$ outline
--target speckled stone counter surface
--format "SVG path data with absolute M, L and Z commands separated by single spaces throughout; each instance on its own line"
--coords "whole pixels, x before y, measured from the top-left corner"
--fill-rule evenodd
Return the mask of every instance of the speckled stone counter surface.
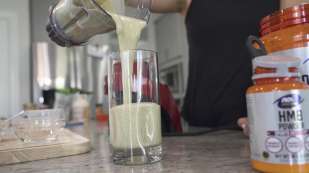
M 172 137 L 164 138 L 163 146 L 164 152 L 164 159 L 159 163 L 150 165 L 129 167 L 127 166 L 118 166 L 113 164 L 110 157 L 111 153 L 108 142 L 107 126 L 103 124 L 99 124 L 91 123 L 88 128 L 82 127 L 76 127 L 72 130 L 83 135 L 91 138 L 93 148 L 91 152 L 86 154 L 61 158 L 52 159 L 32 162 L 20 164 L 4 166 L 0 167 L 0 173 L 256 173 L 250 168 L 249 157 L 249 141 L 243 136 L 241 132 L 231 131 L 223 131 L 215 132 L 200 136 L 190 137 Z

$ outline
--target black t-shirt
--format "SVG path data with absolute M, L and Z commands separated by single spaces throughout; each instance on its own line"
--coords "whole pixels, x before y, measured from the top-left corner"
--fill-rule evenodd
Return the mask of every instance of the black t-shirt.
M 245 46 L 245 41 L 249 35 L 258 35 L 259 21 L 265 16 L 279 9 L 279 0 L 193 0 L 186 19 L 189 47 L 189 76 L 186 96 L 182 112 L 184 118 L 188 121 L 190 125 L 197 126 L 217 127 L 220 126 L 235 126 L 238 118 L 247 114 L 246 109 L 245 91 L 251 84 L 251 58 Z

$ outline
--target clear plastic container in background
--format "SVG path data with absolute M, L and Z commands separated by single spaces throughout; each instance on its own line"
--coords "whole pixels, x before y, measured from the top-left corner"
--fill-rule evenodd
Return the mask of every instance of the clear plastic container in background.
M 117 164 L 132 165 L 152 163 L 160 161 L 162 156 L 162 149 L 161 145 L 162 141 L 161 128 L 161 115 L 159 101 L 159 89 L 157 56 L 156 52 L 143 50 L 131 50 L 120 54 L 115 52 L 109 59 L 109 98 L 110 112 L 109 116 L 110 134 L 110 140 L 113 151 L 113 161 Z M 121 66 L 124 61 L 125 67 Z
M 0 142 L 4 140 L 6 137 L 7 132 L 8 134 L 9 124 L 10 123 L 8 123 L 6 118 L 1 118 L 0 116 Z
M 90 113 L 91 109 L 90 105 L 91 95 L 83 94 L 79 94 L 79 93 L 74 95 L 74 100 L 72 104 L 72 116 L 71 123 L 87 123 L 90 119 Z
M 57 140 L 58 135 L 60 134 L 65 125 L 65 118 L 64 111 L 61 109 L 48 109 L 44 110 L 34 110 L 26 111 L 20 115 L 10 120 L 10 123 L 17 137 L 21 140 L 25 142 L 41 142 L 52 141 Z

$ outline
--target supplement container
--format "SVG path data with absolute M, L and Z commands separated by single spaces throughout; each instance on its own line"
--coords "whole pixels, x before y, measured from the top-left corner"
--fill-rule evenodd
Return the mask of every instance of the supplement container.
M 309 173 L 309 86 L 299 80 L 298 67 L 301 59 L 292 57 L 261 56 L 254 59 L 253 64 L 254 71 L 253 74 L 254 85 L 247 90 L 247 104 L 250 132 L 250 142 L 252 166 L 257 170 L 270 173 Z
M 302 76 L 302 80 L 309 84 L 309 21 L 309 4 L 302 4 L 297 6 L 292 7 L 282 10 L 276 12 L 270 15 L 265 17 L 261 20 L 260 27 L 261 39 L 264 43 L 268 53 L 271 53 L 272 55 L 300 57 L 301 61 L 300 71 Z

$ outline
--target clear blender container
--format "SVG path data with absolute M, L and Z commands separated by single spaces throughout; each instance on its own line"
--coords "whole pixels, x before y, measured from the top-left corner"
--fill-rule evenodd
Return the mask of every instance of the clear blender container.
M 60 0 L 59 2 L 50 8 L 49 20 L 46 28 L 50 38 L 56 43 L 61 46 L 66 47 L 81 45 L 87 43 L 89 39 L 96 35 L 106 33 L 115 30 L 115 24 L 110 14 L 112 12 L 116 14 L 132 17 L 139 19 L 144 20 L 148 22 L 150 16 L 150 12 L 151 0 Z

